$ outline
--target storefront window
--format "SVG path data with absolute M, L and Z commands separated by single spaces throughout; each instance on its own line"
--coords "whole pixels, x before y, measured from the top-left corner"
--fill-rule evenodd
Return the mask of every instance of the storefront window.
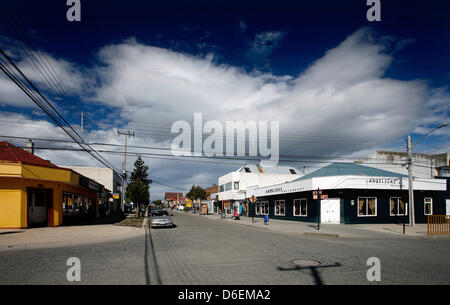
M 390 198 L 390 215 L 393 216 L 402 216 L 407 215 L 407 208 L 401 198 L 399 198 L 393 197 L 395 198 Z
M 294 216 L 307 216 L 307 199 L 295 199 L 294 202 Z
M 285 214 L 285 201 L 283 200 L 275 200 L 275 212 L 274 214 L 278 216 L 284 216 Z
M 255 214 L 258 215 L 268 215 L 269 213 L 269 203 L 266 201 L 262 201 L 264 202 L 257 202 L 255 206 Z
M 377 201 L 376 197 L 359 197 L 358 200 L 358 216 L 376 216 L 376 211 Z
M 424 198 L 424 214 L 427 215 L 432 215 L 432 198 Z

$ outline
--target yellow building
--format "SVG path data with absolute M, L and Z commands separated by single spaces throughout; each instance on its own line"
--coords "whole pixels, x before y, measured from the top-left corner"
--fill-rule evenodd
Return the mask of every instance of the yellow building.
M 27 228 L 35 226 L 58 226 L 62 224 L 65 216 L 80 215 L 86 215 L 97 216 L 98 205 L 101 201 L 101 195 L 104 189 L 102 185 L 69 169 L 59 167 L 46 160 L 40 158 L 31 153 L 6 142 L 0 142 L 0 228 Z

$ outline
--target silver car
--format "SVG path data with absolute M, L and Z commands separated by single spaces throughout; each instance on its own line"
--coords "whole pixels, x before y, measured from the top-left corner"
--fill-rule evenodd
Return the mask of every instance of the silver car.
M 150 220 L 150 226 L 153 227 L 173 227 L 174 225 L 172 218 L 166 210 L 159 209 L 157 210 L 153 210 L 151 211 Z

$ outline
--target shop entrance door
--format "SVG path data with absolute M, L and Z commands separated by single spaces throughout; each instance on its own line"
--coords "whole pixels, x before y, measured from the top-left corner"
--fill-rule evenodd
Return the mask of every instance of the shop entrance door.
M 27 195 L 28 199 L 28 227 L 44 226 L 48 226 L 48 211 L 52 204 L 52 191 L 47 189 L 28 189 Z
M 327 199 L 321 200 L 321 223 L 336 223 L 336 224 L 340 223 L 340 199 L 338 198 L 331 198 Z

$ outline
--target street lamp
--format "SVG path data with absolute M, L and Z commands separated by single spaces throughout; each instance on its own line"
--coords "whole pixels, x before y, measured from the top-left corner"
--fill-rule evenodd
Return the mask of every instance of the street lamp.
M 411 143 L 411 137 L 412 136 L 408 135 L 407 143 L 408 161 L 408 177 L 409 199 L 408 207 L 409 211 L 409 221 L 410 227 L 415 227 L 414 204 L 413 183 L 413 179 L 412 160 L 413 156 L 412 149 L 415 148 L 420 141 L 433 132 L 439 129 L 448 125 L 447 123 L 444 123 L 439 126 L 433 129 L 424 135 L 412 146 Z

